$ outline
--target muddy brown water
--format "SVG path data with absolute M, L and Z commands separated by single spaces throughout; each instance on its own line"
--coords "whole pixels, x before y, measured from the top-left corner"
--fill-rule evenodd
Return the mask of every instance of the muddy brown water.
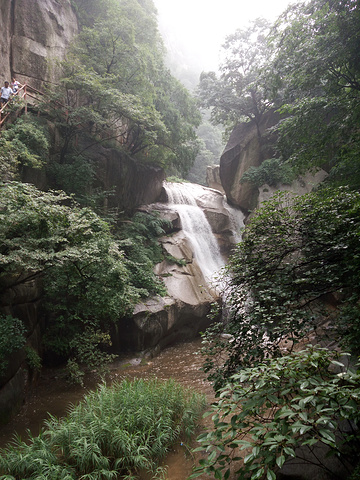
M 201 347 L 201 338 L 196 340 L 167 348 L 154 358 L 142 363 L 139 358 L 130 357 L 122 359 L 113 365 L 107 380 L 108 385 L 114 381 L 120 381 L 124 378 L 147 378 L 156 377 L 162 380 L 172 378 L 186 387 L 190 387 L 205 394 L 209 404 L 214 400 L 213 390 L 201 369 L 203 357 L 198 353 Z M 30 430 L 33 435 L 37 435 L 49 413 L 58 417 L 65 416 L 70 406 L 80 401 L 89 390 L 96 388 L 97 381 L 92 377 L 87 378 L 84 387 L 69 385 L 62 379 L 60 370 L 46 370 L 43 374 L 20 412 L 8 425 L 0 428 L 0 448 L 4 446 L 13 439 L 15 433 L 19 434 L 26 441 L 26 431 Z M 191 474 L 194 461 L 193 456 L 189 454 L 190 446 L 185 439 L 179 439 L 167 456 L 163 464 L 167 466 L 167 480 L 184 480 Z M 204 480 L 211 477 L 201 475 L 198 480 Z

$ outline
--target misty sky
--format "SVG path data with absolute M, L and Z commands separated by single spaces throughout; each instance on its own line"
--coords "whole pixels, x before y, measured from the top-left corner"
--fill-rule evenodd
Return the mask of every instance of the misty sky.
M 261 16 L 270 20 L 275 20 L 292 0 L 221 0 L 217 1 L 211 0 L 154 0 L 158 12 L 159 26 L 168 47 L 173 48 L 180 45 L 185 55 L 197 59 L 199 70 L 216 70 L 220 61 L 218 53 L 226 36 L 239 28 L 246 26 L 248 21 Z

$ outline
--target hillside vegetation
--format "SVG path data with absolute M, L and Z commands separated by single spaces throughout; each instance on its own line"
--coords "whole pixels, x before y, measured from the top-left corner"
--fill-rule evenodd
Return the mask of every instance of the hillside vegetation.
M 359 391 L 358 364 L 351 369 L 337 362 L 335 353 L 313 345 L 351 352 L 354 365 L 359 354 L 360 282 L 359 269 L 360 247 L 359 224 L 360 150 L 360 45 L 359 41 L 360 15 L 358 1 L 313 0 L 291 5 L 273 25 L 261 19 L 229 36 L 224 45 L 224 60 L 218 76 L 215 72 L 204 72 L 200 78 L 199 94 L 203 107 L 212 108 L 212 122 L 221 124 L 229 131 L 239 122 L 251 122 L 259 128 L 264 115 L 272 111 L 280 113 L 280 122 L 269 132 L 276 135 L 275 155 L 247 171 L 241 181 L 274 186 L 290 182 L 300 174 L 322 168 L 329 172 L 325 182 L 303 197 L 283 192 L 275 195 L 251 216 L 243 233 L 243 240 L 236 248 L 228 264 L 224 277 L 226 306 L 223 312 L 214 309 L 214 317 L 222 320 L 204 333 L 205 370 L 218 391 L 219 399 L 213 410 L 214 431 L 199 437 L 201 447 L 210 453 L 194 477 L 204 471 L 218 478 L 230 478 L 232 459 L 244 459 L 235 478 L 274 479 L 285 462 L 292 458 L 305 457 L 304 463 L 311 463 L 325 469 L 330 476 L 348 477 L 358 458 L 358 430 Z M 317 456 L 321 444 L 342 463 L 343 473 L 333 470 Z M 339 434 L 339 422 L 344 430 Z M 314 344 L 306 350 L 307 343 Z
M 193 163 L 198 150 L 198 141 L 195 132 L 201 118 L 191 94 L 171 74 L 164 64 L 164 48 L 157 27 L 156 11 L 152 1 L 76 0 L 72 4 L 78 16 L 80 30 L 61 65 L 62 75 L 57 85 L 50 85 L 32 109 L 40 115 L 23 115 L 1 132 L 0 239 L 0 293 L 5 297 L 14 289 L 35 281 L 43 288 L 41 316 L 45 319 L 43 337 L 44 359 L 52 364 L 67 362 L 69 373 L 74 380 L 82 382 L 83 368 L 100 368 L 114 358 L 108 353 L 111 342 L 109 332 L 116 322 L 129 316 L 140 299 L 155 294 L 165 294 L 165 288 L 152 272 L 154 264 L 162 260 L 162 251 L 155 239 L 164 233 L 164 222 L 152 215 L 138 214 L 133 216 L 135 205 L 127 213 L 106 207 L 114 192 L 105 190 L 99 179 L 101 167 L 93 151 L 99 147 L 117 152 L 117 158 L 134 164 L 160 167 L 172 173 L 184 176 Z M 1 318 L 12 340 L 0 350 L 2 373 L 6 370 L 8 355 L 25 343 L 26 332 L 21 320 L 7 315 Z M 21 182 L 29 169 L 40 171 L 46 180 L 46 192 Z M 15 100 L 12 109 L 22 106 Z

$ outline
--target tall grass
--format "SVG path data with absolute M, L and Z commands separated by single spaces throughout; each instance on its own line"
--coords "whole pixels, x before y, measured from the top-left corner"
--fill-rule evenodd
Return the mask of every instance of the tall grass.
M 0 452 L 0 471 L 3 479 L 73 480 L 77 479 L 88 480 L 117 479 L 132 480 L 137 478 L 140 471 L 146 470 L 153 474 L 152 478 L 158 478 L 162 472 L 158 465 L 176 439 L 181 435 L 189 437 L 193 434 L 199 417 L 205 405 L 204 396 L 184 388 L 171 380 L 162 383 L 156 379 L 146 381 L 140 379 L 132 381 L 125 380 L 110 387 L 103 385 L 97 390 L 88 394 L 81 403 L 72 407 L 67 416 L 60 420 L 50 415 L 38 437 L 33 437 L 30 433 L 27 443 L 17 437 L 12 444 Z

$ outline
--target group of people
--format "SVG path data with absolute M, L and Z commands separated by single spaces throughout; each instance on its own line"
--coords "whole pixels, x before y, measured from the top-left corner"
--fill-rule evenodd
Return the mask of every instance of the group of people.
M 9 100 L 10 100 L 11 96 L 16 95 L 17 92 L 21 85 L 14 77 L 10 85 L 8 81 L 4 81 L 4 85 L 1 89 L 0 103 L 0 107 L 4 106 Z

